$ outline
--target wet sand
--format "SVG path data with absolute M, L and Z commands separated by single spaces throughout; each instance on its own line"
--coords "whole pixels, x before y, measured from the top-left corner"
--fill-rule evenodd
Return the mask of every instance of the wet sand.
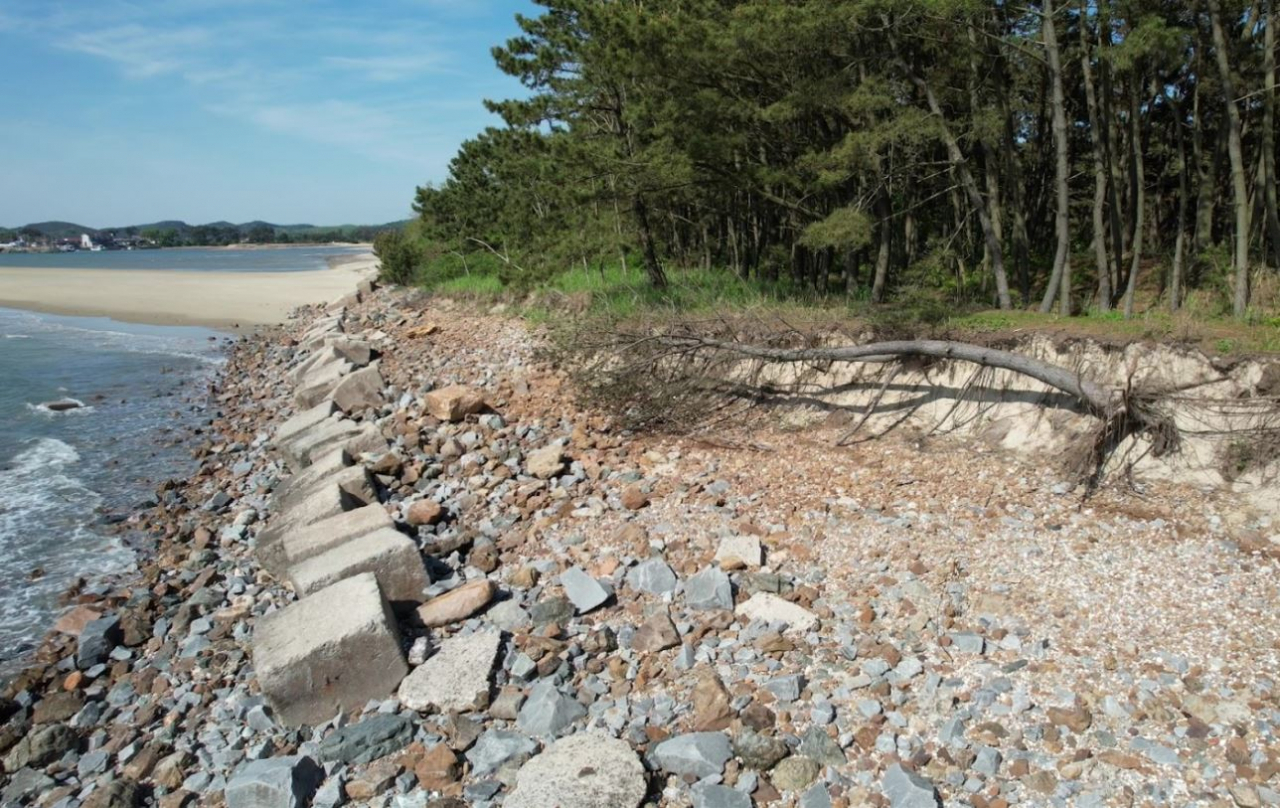
M 0 306 L 57 314 L 83 316 L 104 316 L 127 322 L 163 325 L 196 325 L 222 329 L 245 329 L 283 322 L 294 308 L 302 305 L 331 302 L 353 291 L 359 281 L 376 273 L 377 259 L 369 253 L 339 259 L 327 270 L 283 272 L 214 272 L 40 268 L 0 268 Z

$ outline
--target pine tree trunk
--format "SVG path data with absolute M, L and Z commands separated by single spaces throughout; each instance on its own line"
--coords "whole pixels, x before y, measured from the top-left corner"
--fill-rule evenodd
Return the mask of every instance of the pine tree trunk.
M 1042 33 L 1051 75 L 1052 89 L 1052 127 L 1055 145 L 1055 180 L 1056 202 L 1055 231 L 1057 246 L 1051 279 L 1040 310 L 1046 313 L 1052 309 L 1056 282 L 1060 287 L 1057 292 L 1060 304 L 1060 313 L 1064 316 L 1071 315 L 1071 288 L 1069 210 L 1069 159 L 1062 68 L 1054 18 L 1053 0 L 1042 0 Z
M 1139 91 L 1142 82 L 1135 79 L 1131 86 L 1129 123 L 1132 154 L 1131 158 L 1133 223 L 1131 261 L 1127 279 L 1124 300 L 1124 318 L 1132 318 L 1134 311 L 1137 281 L 1143 254 L 1143 232 L 1145 208 L 1145 162 L 1141 133 Z
M 1090 125 L 1095 186 L 1092 211 L 1093 245 L 1095 256 L 1095 266 L 1098 277 L 1098 305 L 1101 311 L 1110 311 L 1112 294 L 1111 279 L 1112 269 L 1107 247 L 1105 217 L 1105 208 L 1108 183 L 1102 126 L 1100 119 L 1089 49 L 1088 27 L 1086 23 L 1089 0 L 1081 0 L 1080 32 L 1082 51 L 1081 59 L 1087 108 Z
M 1277 209 L 1277 184 L 1280 180 L 1277 171 L 1275 154 L 1276 148 L 1275 120 L 1276 90 L 1276 61 L 1275 57 L 1277 13 L 1275 9 L 1275 0 L 1266 0 L 1263 68 L 1264 72 L 1263 117 L 1262 132 L 1263 188 L 1268 237 L 1273 268 L 1280 270 L 1280 214 Z
M 1232 168 L 1233 202 L 1235 213 L 1235 237 L 1233 315 L 1238 318 L 1244 317 L 1248 306 L 1249 292 L 1248 264 L 1249 228 L 1250 214 L 1243 153 L 1240 113 L 1236 103 L 1235 85 L 1231 70 L 1226 37 L 1221 20 L 1220 0 L 1208 0 L 1209 11 L 1219 73 L 1223 89 L 1228 125 L 1228 152 Z

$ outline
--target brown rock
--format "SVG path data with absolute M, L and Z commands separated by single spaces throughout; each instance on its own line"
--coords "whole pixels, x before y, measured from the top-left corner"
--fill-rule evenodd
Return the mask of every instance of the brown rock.
M 537 585 L 540 576 L 538 570 L 532 566 L 525 566 L 513 573 L 508 580 L 511 585 L 517 588 L 524 589 L 530 589 Z
M 413 769 L 421 787 L 433 791 L 443 791 L 459 780 L 460 769 L 457 756 L 445 743 L 439 743 L 427 750 Z
M 152 776 L 153 781 L 158 785 L 168 789 L 176 789 L 180 787 L 187 775 L 187 769 L 192 760 L 190 754 L 180 749 L 163 758 L 156 766 Z
M 158 763 L 165 749 L 157 744 L 152 743 L 145 746 L 124 766 L 122 771 L 126 777 L 139 781 L 143 780 L 150 776 Z
M 638 510 L 646 506 L 649 501 L 649 496 L 638 483 L 634 483 L 625 487 L 621 493 L 621 502 L 623 506 L 629 510 Z
M 459 622 L 478 612 L 491 602 L 495 592 L 494 584 L 489 579 L 478 579 L 432 599 L 417 609 L 417 614 L 425 627 L 440 627 Z
M 53 723 L 66 721 L 80 711 L 84 704 L 84 699 L 80 694 L 73 692 L 59 692 L 46 697 L 36 704 L 33 711 L 33 721 L 37 724 Z
M 389 789 L 402 770 L 399 764 L 391 760 L 384 759 L 374 763 L 359 773 L 353 776 L 345 785 L 346 794 L 351 800 L 368 801 Z
M 1092 714 L 1084 705 L 1076 704 L 1069 708 L 1049 708 L 1046 712 L 1049 721 L 1056 726 L 1064 726 L 1070 728 L 1073 732 L 1082 733 L 1090 727 L 1092 722 Z
M 696 732 L 703 732 L 723 730 L 729 726 L 736 714 L 730 702 L 730 697 L 719 677 L 714 674 L 707 674 L 702 677 L 695 686 L 691 695 L 694 711 L 692 729 Z
M 83 808 L 132 808 L 142 805 L 145 795 L 143 790 L 137 783 L 127 780 L 119 779 L 95 790 L 82 804 Z
M 557 444 L 553 444 L 529 453 L 526 459 L 526 469 L 529 475 L 545 480 L 558 475 L 564 467 L 564 455 L 562 447 Z
M 433 525 L 439 522 L 443 516 L 444 510 L 442 506 L 433 500 L 423 499 L 411 504 L 406 513 L 406 519 L 408 524 L 415 527 L 425 525 Z
M 77 638 L 88 623 L 101 617 L 102 611 L 93 607 L 85 605 L 75 607 L 64 614 L 55 622 L 54 630 Z
M 427 393 L 424 401 L 427 412 L 432 416 L 442 421 L 454 422 L 459 421 L 469 415 L 482 411 L 486 406 L 483 394 L 477 389 L 462 385 L 454 385 Z
M 631 647 L 636 651 L 652 653 L 675 647 L 680 644 L 680 636 L 669 615 L 665 612 L 660 612 L 655 614 L 642 624 L 633 637 Z

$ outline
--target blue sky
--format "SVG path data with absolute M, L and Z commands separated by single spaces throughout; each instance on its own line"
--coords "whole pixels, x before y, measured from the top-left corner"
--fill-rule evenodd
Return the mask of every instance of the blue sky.
M 275 0 L 1 0 L 0 19 L 0 226 L 55 219 L 102 227 L 176 218 L 196 223 L 261 219 L 278 223 L 379 223 L 408 217 L 415 186 L 446 177 L 448 162 L 461 142 L 498 120 L 483 110 L 482 99 L 517 96 L 522 88 L 495 68 L 488 49 L 516 34 L 515 13 L 537 14 L 530 0 L 401 0 L 286 2 Z

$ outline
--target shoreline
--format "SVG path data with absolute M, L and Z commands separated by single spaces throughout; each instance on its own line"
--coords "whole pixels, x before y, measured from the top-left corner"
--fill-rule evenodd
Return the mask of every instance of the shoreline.
M 238 332 L 285 322 L 291 312 L 301 306 L 328 303 L 351 293 L 360 283 L 374 276 L 379 261 L 371 252 L 330 258 L 328 269 L 281 272 L 203 272 L 172 270 L 122 270 L 0 267 L 0 307 L 71 316 L 99 316 L 137 324 L 195 326 Z

